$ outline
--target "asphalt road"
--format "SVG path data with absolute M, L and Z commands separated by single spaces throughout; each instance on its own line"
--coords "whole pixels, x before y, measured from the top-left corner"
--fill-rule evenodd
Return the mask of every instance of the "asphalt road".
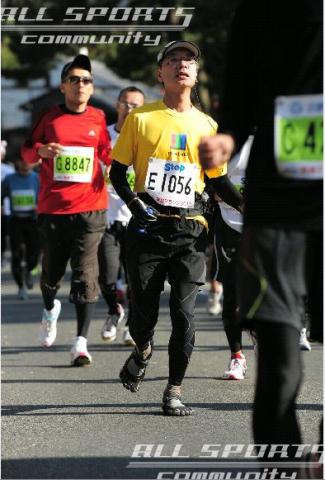
M 252 443 L 251 417 L 256 359 L 249 339 L 245 334 L 244 343 L 248 366 L 246 380 L 238 382 L 227 382 L 220 378 L 228 362 L 229 355 L 225 336 L 220 319 L 213 318 L 206 313 L 207 290 L 199 295 L 196 312 L 197 322 L 196 346 L 183 388 L 183 399 L 195 409 L 194 416 L 183 418 L 167 418 L 162 415 L 160 404 L 163 390 L 167 380 L 167 346 L 170 329 L 168 310 L 168 293 L 163 294 L 155 341 L 155 351 L 143 384 L 137 394 L 124 390 L 118 379 L 118 373 L 130 350 L 121 344 L 121 331 L 116 344 L 108 345 L 101 341 L 100 330 L 105 317 L 105 306 L 102 300 L 97 305 L 95 318 L 90 327 L 89 347 L 94 363 L 88 368 L 72 368 L 69 364 L 69 352 L 76 327 L 73 305 L 67 301 L 68 284 L 64 284 L 57 298 L 63 300 L 56 345 L 49 349 L 44 349 L 39 345 L 37 337 L 42 308 L 40 292 L 36 285 L 27 301 L 17 300 L 16 290 L 9 273 L 5 272 L 2 277 L 2 478 L 82 479 L 202 479 L 237 478 L 217 475 L 216 471 L 237 471 L 233 464 L 216 466 L 215 462 L 239 461 Z M 318 439 L 318 426 L 322 411 L 322 346 L 314 344 L 311 352 L 303 352 L 305 378 L 297 408 L 305 444 L 316 444 Z M 231 448 L 230 458 L 223 456 L 226 448 Z

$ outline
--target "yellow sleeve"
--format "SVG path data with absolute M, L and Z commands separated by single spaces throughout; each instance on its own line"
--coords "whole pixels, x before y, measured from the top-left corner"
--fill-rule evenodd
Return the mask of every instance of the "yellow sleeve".
M 227 162 L 222 165 L 222 166 L 205 170 L 205 174 L 209 177 L 207 178 L 217 178 L 226 174 L 227 172 Z
M 137 118 L 134 114 L 130 113 L 127 117 L 123 125 L 120 133 L 113 149 L 112 154 L 112 159 L 117 161 L 122 164 L 129 166 L 132 165 L 136 157 L 137 145 L 137 133 L 138 129 L 137 124 Z

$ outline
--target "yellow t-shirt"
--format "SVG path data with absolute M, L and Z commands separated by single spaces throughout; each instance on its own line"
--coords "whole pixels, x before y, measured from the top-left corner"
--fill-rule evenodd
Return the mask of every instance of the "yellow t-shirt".
M 128 166 L 133 165 L 135 173 L 135 185 L 134 192 L 145 192 L 144 186 L 150 157 L 158 158 L 162 160 L 196 164 L 199 168 L 199 172 L 194 190 L 201 194 L 204 189 L 204 172 L 210 179 L 226 174 L 227 170 L 226 164 L 221 167 L 204 171 L 200 166 L 198 154 L 198 147 L 202 136 L 214 135 L 217 130 L 217 124 L 212 118 L 193 107 L 189 112 L 179 112 L 169 109 L 161 100 L 138 108 L 128 115 L 112 152 L 112 158 L 120 163 Z

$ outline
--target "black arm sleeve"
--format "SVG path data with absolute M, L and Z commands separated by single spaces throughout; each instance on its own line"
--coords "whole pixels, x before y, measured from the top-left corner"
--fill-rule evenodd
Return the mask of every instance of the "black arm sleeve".
M 136 197 L 136 195 L 131 189 L 127 180 L 126 174 L 127 170 L 127 166 L 120 163 L 115 160 L 113 160 L 110 171 L 110 179 L 115 190 L 122 200 L 128 205 L 132 199 Z
M 209 183 L 213 190 L 223 201 L 237 210 L 241 211 L 240 207 L 242 206 L 243 200 L 242 196 L 230 181 L 227 175 L 224 175 L 217 178 L 213 178 L 208 180 Z

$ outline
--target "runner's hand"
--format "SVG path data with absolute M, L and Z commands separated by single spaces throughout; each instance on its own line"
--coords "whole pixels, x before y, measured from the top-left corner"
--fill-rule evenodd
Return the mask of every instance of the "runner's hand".
M 199 156 L 201 165 L 203 169 L 215 168 L 221 166 L 226 162 L 228 162 L 234 150 L 235 144 L 232 136 L 227 134 L 218 134 L 214 136 L 202 137 L 201 142 L 199 145 Z
M 38 149 L 38 154 L 43 158 L 53 158 L 61 152 L 59 151 L 63 148 L 62 147 L 60 144 L 52 142 L 44 145 Z
M 143 201 L 136 197 L 128 205 L 133 217 L 135 224 L 140 228 L 145 228 L 153 223 L 157 221 L 157 216 L 159 213 L 157 210 L 150 206 L 146 205 Z

